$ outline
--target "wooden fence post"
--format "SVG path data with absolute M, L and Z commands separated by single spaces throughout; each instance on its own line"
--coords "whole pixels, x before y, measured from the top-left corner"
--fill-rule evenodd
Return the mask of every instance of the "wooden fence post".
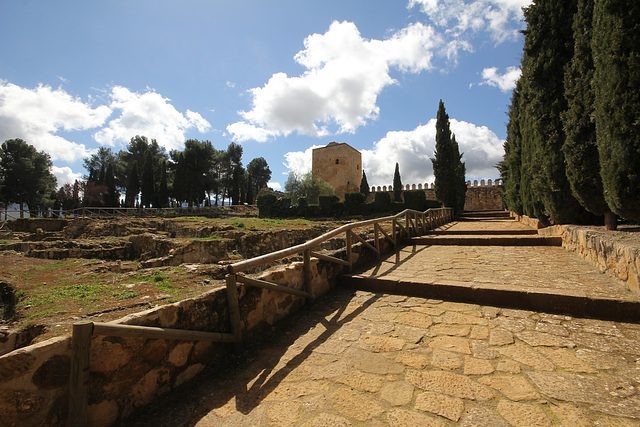
M 73 325 L 71 365 L 70 376 L 69 409 L 69 425 L 72 427 L 82 427 L 87 426 L 88 401 L 89 364 L 91 340 L 93 333 L 93 322 L 82 322 Z
M 353 272 L 352 251 L 352 232 L 351 230 L 347 230 L 346 235 L 346 252 L 347 260 L 349 263 L 348 270 L 349 274 Z
M 241 355 L 243 350 L 242 341 L 242 334 L 237 287 L 236 278 L 236 274 L 228 274 L 226 277 L 226 285 L 229 309 L 229 316 L 232 332 L 235 339 L 234 348 L 236 355 Z
M 308 249 L 303 252 L 303 270 L 304 290 L 309 293 L 313 295 L 312 288 L 312 282 L 311 259 L 311 251 L 312 250 Z M 305 303 L 309 306 L 313 304 L 313 298 L 307 298 Z

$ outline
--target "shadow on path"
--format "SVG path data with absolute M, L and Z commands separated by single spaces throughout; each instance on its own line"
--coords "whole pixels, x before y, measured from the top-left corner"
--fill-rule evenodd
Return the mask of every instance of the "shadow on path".
M 315 305 L 309 310 L 298 312 L 278 323 L 268 331 L 252 338 L 257 341 L 247 344 L 248 349 L 243 358 L 237 359 L 225 367 L 203 372 L 193 380 L 131 415 L 122 425 L 133 426 L 194 426 L 212 411 L 218 409 L 224 412 L 224 406 L 233 405 L 229 410 L 250 414 L 288 375 L 311 355 L 314 350 L 322 344 L 344 325 L 348 323 L 381 297 L 374 294 L 354 310 L 341 318 L 354 293 L 336 289 L 317 300 Z M 285 352 L 293 345 L 296 340 L 318 325 L 322 325 L 326 329 L 300 350 L 283 366 L 275 370 Z M 326 321 L 327 315 L 332 317 Z

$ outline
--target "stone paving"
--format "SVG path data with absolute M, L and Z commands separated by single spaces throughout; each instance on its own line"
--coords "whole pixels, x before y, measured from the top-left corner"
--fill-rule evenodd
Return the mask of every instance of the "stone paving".
M 166 401 L 132 425 L 263 426 L 347 426 L 351 425 L 432 426 L 462 425 L 467 426 L 640 426 L 640 324 L 608 321 L 483 305 L 349 290 L 340 288 L 288 319 L 265 337 L 265 344 L 250 351 L 249 356 L 235 369 L 190 385 L 177 400 Z M 473 260 L 474 265 L 445 268 L 430 255 L 421 260 L 424 275 L 439 275 L 439 279 L 523 284 L 542 283 L 561 289 L 575 282 L 577 292 L 588 292 L 584 284 L 600 278 L 609 283 L 613 278 L 601 274 L 560 248 L 532 248 L 527 256 L 506 252 L 460 250 L 450 261 Z M 524 263 L 500 274 L 505 264 Z M 552 256 L 536 254 L 538 250 L 555 250 Z

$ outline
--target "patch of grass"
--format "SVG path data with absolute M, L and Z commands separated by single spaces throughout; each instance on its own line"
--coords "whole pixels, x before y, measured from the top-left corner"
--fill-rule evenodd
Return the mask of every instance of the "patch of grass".
M 200 238 L 194 239 L 197 240 L 205 241 L 208 240 L 222 240 L 223 238 L 219 236 L 215 235 L 211 235 L 211 236 Z
M 135 298 L 139 296 L 140 295 L 138 292 L 129 290 L 124 290 L 126 291 L 119 291 L 113 292 L 112 296 L 119 300 L 125 300 Z
M 231 225 L 238 228 L 245 228 L 245 224 L 242 222 L 233 222 Z
M 77 285 L 50 287 L 46 287 L 46 290 L 39 292 L 33 292 L 25 291 L 18 302 L 18 306 L 25 306 L 29 305 L 33 307 L 63 302 L 71 300 L 84 301 L 93 301 L 101 299 L 104 293 L 104 286 L 93 284 L 75 284 Z M 39 287 L 47 286 L 43 284 Z

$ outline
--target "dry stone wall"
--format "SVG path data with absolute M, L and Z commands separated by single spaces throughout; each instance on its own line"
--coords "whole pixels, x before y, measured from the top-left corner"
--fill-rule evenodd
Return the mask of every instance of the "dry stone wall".
M 602 270 L 607 270 L 616 276 L 625 283 L 630 291 L 640 296 L 640 248 L 622 241 L 614 239 L 603 232 L 599 232 L 588 228 L 574 225 L 555 225 L 543 228 L 537 219 L 517 215 L 512 213 L 516 220 L 536 228 L 540 235 L 562 237 L 563 247 L 576 253 Z

